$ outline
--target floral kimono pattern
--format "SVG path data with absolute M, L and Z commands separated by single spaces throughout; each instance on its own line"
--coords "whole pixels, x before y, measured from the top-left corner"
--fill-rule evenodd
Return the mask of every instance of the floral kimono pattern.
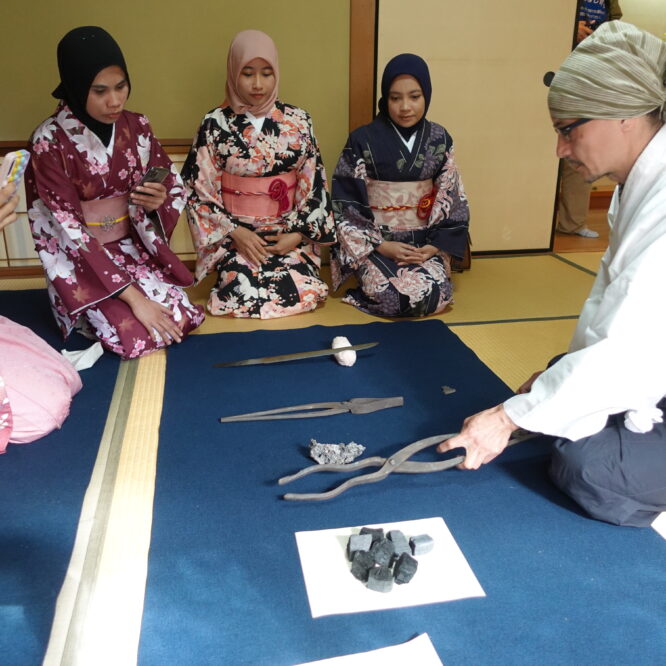
M 189 189 L 187 204 L 188 219 L 197 254 L 196 277 L 199 281 L 215 269 L 218 273 L 218 278 L 209 298 L 208 309 L 212 314 L 260 318 L 280 317 L 310 311 L 327 296 L 328 288 L 319 276 L 320 260 L 318 245 L 335 242 L 334 222 L 324 169 L 309 117 L 305 111 L 278 101 L 264 120 L 261 130 L 257 131 L 245 114 L 236 115 L 229 106 L 215 108 L 205 116 L 182 171 L 183 178 Z M 293 208 L 276 217 L 232 216 L 225 207 L 221 189 L 221 175 L 223 171 L 235 176 L 266 177 L 295 172 L 296 184 Z M 262 235 L 299 232 L 304 241 L 292 251 L 284 255 L 270 255 L 258 269 L 237 251 L 230 234 L 239 224 Z
M 178 173 L 154 136 L 146 117 L 125 110 L 115 124 L 111 156 L 98 137 L 77 119 L 62 102 L 54 114 L 38 127 L 31 138 L 32 158 L 26 173 L 26 191 L 32 232 L 36 248 L 45 270 L 50 301 L 55 318 L 65 338 L 76 327 L 83 335 L 100 340 L 105 348 L 125 358 L 139 357 L 165 345 L 161 339 L 155 342 L 127 304 L 113 296 L 131 284 L 149 298 L 169 308 L 185 335 L 200 325 L 204 317 L 202 307 L 191 304 L 182 287 L 192 284 L 192 275 L 169 247 L 168 243 L 184 205 L 184 189 Z M 150 216 L 141 206 L 129 205 L 129 236 L 102 245 L 85 225 L 81 202 L 127 195 L 140 180 L 148 167 L 155 165 L 171 169 L 165 183 L 168 195 L 163 205 Z
M 359 287 L 348 290 L 343 301 L 371 314 L 389 316 L 422 316 L 442 311 L 452 299 L 449 257 L 462 258 L 467 247 L 469 214 L 467 201 L 454 157 L 453 140 L 443 127 L 426 120 L 417 132 L 412 150 L 408 149 L 396 130 L 384 117 L 378 116 L 373 122 L 354 131 L 350 136 L 337 165 L 333 180 L 332 193 L 338 244 L 333 250 L 331 263 L 333 286 L 335 290 L 354 274 Z M 409 231 L 392 231 L 378 224 L 368 202 L 367 180 L 408 182 L 432 179 L 435 191 L 434 202 L 425 227 Z M 428 244 L 439 248 L 439 253 L 421 264 L 402 266 L 375 251 L 383 241 L 398 241 L 421 247 Z

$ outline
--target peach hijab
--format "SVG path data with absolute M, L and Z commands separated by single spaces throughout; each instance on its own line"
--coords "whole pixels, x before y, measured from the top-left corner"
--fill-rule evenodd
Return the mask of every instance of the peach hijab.
M 257 30 L 246 30 L 237 34 L 230 45 L 227 61 L 227 68 L 226 95 L 222 106 L 230 106 L 237 115 L 248 111 L 253 115 L 258 117 L 265 116 L 272 109 L 277 98 L 279 78 L 278 56 L 274 41 L 266 34 Z M 258 105 L 249 105 L 242 98 L 238 91 L 238 81 L 243 67 L 255 58 L 261 58 L 267 61 L 273 68 L 275 80 L 275 85 L 272 93 L 265 101 Z

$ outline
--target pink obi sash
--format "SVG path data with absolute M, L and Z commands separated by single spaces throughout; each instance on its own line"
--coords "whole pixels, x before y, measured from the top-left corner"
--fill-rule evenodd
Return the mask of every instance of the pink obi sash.
M 128 235 L 130 227 L 128 205 L 128 195 L 80 202 L 88 231 L 102 244 L 118 240 Z
M 223 171 L 221 178 L 221 190 L 225 207 L 231 215 L 259 218 L 280 216 L 293 208 L 297 177 L 295 171 L 290 171 L 278 176 L 264 177 L 255 177 L 237 176 Z
M 380 226 L 385 227 L 392 231 L 400 231 L 421 228 L 427 225 L 435 197 L 432 180 L 402 182 L 384 181 L 368 179 L 367 184 L 368 200 L 376 221 Z

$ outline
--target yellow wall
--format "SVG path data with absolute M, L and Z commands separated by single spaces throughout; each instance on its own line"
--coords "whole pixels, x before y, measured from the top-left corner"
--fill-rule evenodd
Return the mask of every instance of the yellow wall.
M 0 60 L 3 64 L 0 92 L 0 141 L 26 140 L 34 127 L 53 111 L 55 102 L 50 93 L 59 81 L 55 54 L 58 41 L 69 29 L 82 25 L 100 25 L 109 31 L 120 44 L 128 65 L 133 87 L 128 108 L 148 114 L 157 137 L 166 138 L 189 138 L 193 136 L 204 113 L 223 101 L 227 48 L 235 33 L 248 27 L 263 30 L 274 38 L 280 55 L 281 75 L 280 98 L 310 111 L 329 175 L 333 169 L 347 134 L 349 46 L 349 0 L 291 0 L 287 4 L 270 0 L 198 0 L 190 3 L 179 0 L 112 0 L 105 2 L 86 0 L 29 0 L 3 3 Z
M 418 53 L 429 63 L 433 85 L 433 97 L 428 117 L 445 126 L 454 137 L 457 159 L 470 202 L 473 251 L 537 249 L 549 247 L 555 194 L 558 162 L 555 156 L 555 137 L 547 111 L 543 73 L 556 69 L 570 51 L 576 0 L 527 2 L 519 0 L 460 2 L 456 0 L 411 0 L 406 14 L 404 0 L 380 0 L 379 9 L 378 82 L 385 63 L 400 51 Z
M 633 24 L 656 35 L 661 38 L 666 38 L 666 0 L 620 0 L 620 5 L 623 12 L 622 20 Z

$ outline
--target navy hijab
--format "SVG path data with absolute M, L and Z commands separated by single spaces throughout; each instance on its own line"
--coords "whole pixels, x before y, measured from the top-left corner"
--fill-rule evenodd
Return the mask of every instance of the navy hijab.
M 381 86 L 381 97 L 378 104 L 379 108 L 379 115 L 392 124 L 401 135 L 407 140 L 414 132 L 419 130 L 425 122 L 425 118 L 431 100 L 432 88 L 428 66 L 422 58 L 413 54 L 406 53 L 395 56 L 387 64 L 382 75 Z M 409 75 L 415 78 L 418 82 L 424 95 L 425 103 L 424 115 L 416 125 L 406 128 L 396 124 L 390 118 L 388 110 L 388 98 L 391 84 L 399 75 Z
M 102 140 L 105 146 L 109 144 L 113 130 L 113 124 L 100 122 L 92 118 L 86 111 L 86 105 L 91 84 L 100 71 L 111 66 L 118 66 L 124 71 L 129 87 L 130 83 L 124 58 L 119 46 L 107 31 L 97 26 L 85 26 L 73 29 L 62 38 L 57 47 L 57 59 L 61 82 L 52 93 L 53 97 L 64 100 L 76 117 Z

